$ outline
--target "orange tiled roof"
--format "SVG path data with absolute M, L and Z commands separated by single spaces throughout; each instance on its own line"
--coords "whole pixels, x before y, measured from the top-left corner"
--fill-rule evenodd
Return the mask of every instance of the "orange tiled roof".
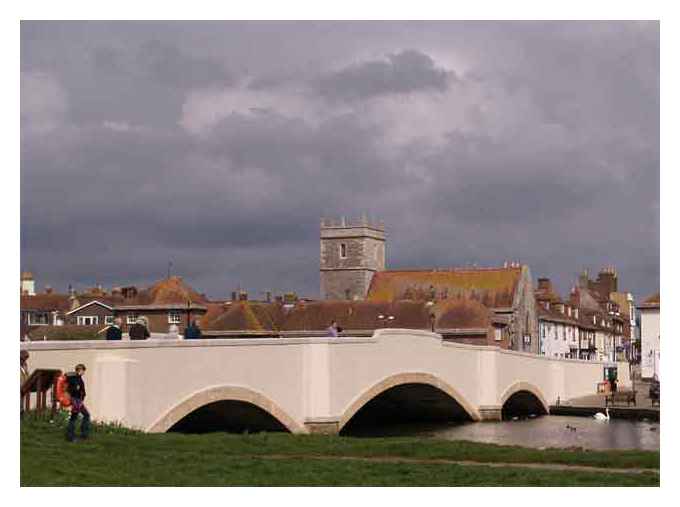
M 660 304 L 660 292 L 658 292 L 648 297 L 643 303 L 646 304 Z
M 147 289 L 139 291 L 136 297 L 131 300 L 124 301 L 119 305 L 130 306 L 181 304 L 186 305 L 189 300 L 194 304 L 203 305 L 207 303 L 207 300 L 184 282 L 181 277 L 174 276 L 159 281 Z
M 436 299 L 463 297 L 475 299 L 487 307 L 512 307 L 515 290 L 521 276 L 521 267 L 510 267 L 508 268 L 486 268 L 468 269 L 409 271 L 388 271 L 378 272 L 374 275 L 369 288 L 367 299 L 371 301 L 381 301 L 386 302 L 404 299 L 423 300 L 431 299 L 433 291 Z
M 434 306 L 434 313 L 437 318 L 435 324 L 436 328 L 443 329 L 484 328 L 490 327 L 490 309 L 475 300 L 464 298 L 456 298 L 438 303 Z
M 208 310 L 202 318 L 202 327 L 207 330 L 226 331 L 254 331 L 277 330 L 283 313 L 279 304 L 244 301 L 235 301 L 230 304 L 219 304 L 211 303 L 207 305 Z

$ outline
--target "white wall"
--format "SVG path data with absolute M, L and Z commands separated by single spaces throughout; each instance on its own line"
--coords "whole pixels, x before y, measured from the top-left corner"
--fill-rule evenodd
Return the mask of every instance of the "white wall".
M 651 378 L 655 376 L 660 379 L 660 371 L 659 367 L 660 361 L 660 309 L 640 309 L 641 345 L 641 369 L 643 378 Z

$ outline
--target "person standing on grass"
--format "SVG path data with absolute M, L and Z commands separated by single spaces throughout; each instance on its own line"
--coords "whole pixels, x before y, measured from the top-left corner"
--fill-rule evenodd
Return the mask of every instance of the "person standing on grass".
M 81 438 L 86 440 L 89 436 L 90 424 L 90 414 L 84 404 L 84 400 L 86 395 L 85 385 L 82 377 L 86 370 L 85 365 L 81 363 L 75 366 L 75 371 L 66 374 L 67 384 L 67 390 L 71 398 L 71 412 L 67 428 L 66 439 L 70 442 L 75 442 L 75 428 L 78 415 L 82 414 L 83 418 L 81 425 Z
M 185 339 L 202 339 L 202 333 L 200 327 L 200 319 L 195 319 L 185 330 Z
M 113 324 L 107 330 L 106 336 L 106 340 L 122 340 L 122 332 L 121 328 L 122 320 L 119 318 L 115 318 Z

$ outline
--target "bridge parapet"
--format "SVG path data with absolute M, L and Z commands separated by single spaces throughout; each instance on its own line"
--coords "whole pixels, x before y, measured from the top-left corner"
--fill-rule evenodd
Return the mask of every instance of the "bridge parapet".
M 68 370 L 81 361 L 87 365 L 88 402 L 95 417 L 148 431 L 166 431 L 193 410 L 222 399 L 250 403 L 269 413 L 290 431 L 302 433 L 315 431 L 336 432 L 342 429 L 364 405 L 387 390 L 403 385 L 428 385 L 456 402 L 472 420 L 499 419 L 504 402 L 518 390 L 531 391 L 543 404 L 553 404 L 559 396 L 563 399 L 591 394 L 602 377 L 603 363 L 555 359 L 491 347 L 444 342 L 439 335 L 424 331 L 383 328 L 370 337 L 324 337 L 190 340 L 23 342 L 21 348 L 31 351 L 30 368 L 53 368 Z M 619 368 L 622 383 L 626 385 L 627 369 Z

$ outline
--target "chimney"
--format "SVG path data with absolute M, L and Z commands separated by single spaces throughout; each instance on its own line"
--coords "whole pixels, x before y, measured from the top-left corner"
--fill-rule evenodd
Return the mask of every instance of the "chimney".
M 618 287 L 616 271 L 612 266 L 608 266 L 610 267 L 603 268 L 598 275 L 597 279 L 597 283 L 599 291 L 603 298 L 608 298 L 612 292 L 617 292 Z

